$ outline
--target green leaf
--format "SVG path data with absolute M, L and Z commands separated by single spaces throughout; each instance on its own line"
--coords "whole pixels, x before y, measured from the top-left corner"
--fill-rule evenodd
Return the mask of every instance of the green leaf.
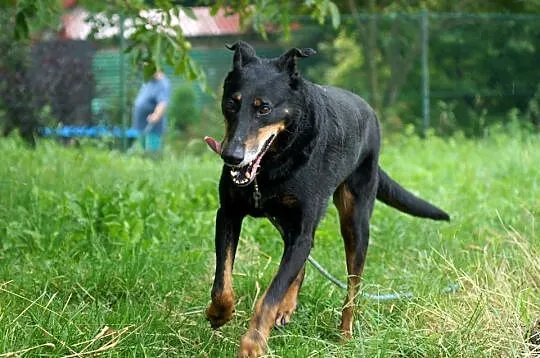
M 22 39 L 28 38 L 29 34 L 29 29 L 26 16 L 24 12 L 20 12 L 16 14 L 15 31 L 15 38 L 19 40 Z
M 175 68 L 174 66 L 175 72 L 177 74 L 181 74 L 185 73 L 186 69 L 186 64 L 184 58 L 183 58 L 176 62 Z
M 29 3 L 31 4 L 27 4 L 24 8 L 22 8 L 21 12 L 25 12 L 24 13 L 27 18 L 31 18 L 35 16 L 36 16 L 38 9 L 36 4 L 34 3 Z
M 150 80 L 156 71 L 157 67 L 156 64 L 153 59 L 149 59 L 143 63 L 143 72 L 144 80 L 146 81 Z
M 167 34 L 165 34 L 165 37 L 168 42 L 172 47 L 174 51 L 178 51 L 180 46 L 177 42 L 178 41 L 178 37 L 172 37 Z
M 197 17 L 194 12 L 192 8 L 183 6 L 181 8 L 184 13 L 190 18 L 194 20 L 197 20 Z M 214 16 L 213 14 L 212 16 Z
M 196 66 L 192 60 L 188 57 L 186 57 L 186 67 L 185 65 L 186 70 L 185 75 L 190 81 L 195 80 L 196 80 L 198 76 L 197 74 L 197 70 Z
M 334 28 L 338 28 L 340 24 L 341 20 L 340 17 L 340 13 L 338 7 L 333 2 L 329 2 L 329 9 L 331 16 L 332 25 Z
M 161 59 L 160 61 L 161 55 L 161 42 L 162 36 L 158 33 L 156 33 L 154 45 L 154 49 L 152 52 L 152 57 L 157 71 L 160 71 L 162 67 L 161 66 Z
M 215 16 L 218 12 L 219 10 L 222 6 L 223 5 L 223 1 L 221 0 L 219 0 L 212 6 L 210 12 L 211 16 Z

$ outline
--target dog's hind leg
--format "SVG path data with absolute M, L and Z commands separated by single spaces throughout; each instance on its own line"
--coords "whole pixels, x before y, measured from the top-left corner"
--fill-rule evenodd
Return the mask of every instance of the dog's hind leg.
M 343 236 L 346 256 L 346 263 L 348 274 L 348 289 L 347 294 L 342 311 L 342 318 L 340 329 L 345 338 L 350 338 L 352 335 L 355 303 L 354 303 L 360 283 L 360 278 L 363 268 L 366 256 L 369 239 L 369 223 L 375 199 L 377 178 L 376 172 L 371 171 L 370 165 L 365 162 L 366 168 L 360 168 L 338 187 L 334 194 L 334 202 L 339 212 L 341 232 Z
M 211 295 L 212 301 L 206 311 L 206 316 L 213 328 L 217 328 L 228 322 L 233 316 L 235 310 L 234 305 L 234 293 L 232 285 L 232 272 L 243 216 L 233 214 L 235 210 L 227 210 L 221 208 L 217 210 L 216 223 L 215 241 L 216 257 L 216 266 L 214 282 Z

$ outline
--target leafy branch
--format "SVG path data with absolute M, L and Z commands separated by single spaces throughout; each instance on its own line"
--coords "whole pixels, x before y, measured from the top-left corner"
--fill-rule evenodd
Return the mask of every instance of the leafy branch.
M 129 45 L 125 51 L 131 53 L 136 66 L 142 66 L 146 78 L 166 64 L 174 68 L 176 74 L 181 74 L 191 80 L 198 79 L 204 85 L 205 73 L 198 64 L 189 57 L 191 45 L 184 35 L 178 21 L 182 13 L 195 20 L 196 16 L 191 8 L 179 5 L 176 0 L 155 0 L 151 2 L 143 0 L 115 0 L 99 3 L 89 0 L 78 1 L 93 14 L 89 19 L 93 27 L 92 33 L 96 36 L 101 28 L 110 27 L 118 28 L 124 18 L 129 26 Z M 330 18 L 334 28 L 340 24 L 339 9 L 332 0 L 307 0 L 291 2 L 284 0 L 217 0 L 211 8 L 211 13 L 214 17 L 221 8 L 227 15 L 238 14 L 243 28 L 249 24 L 265 39 L 270 26 L 280 29 L 285 37 L 289 37 L 292 24 L 292 15 L 310 15 L 321 23 Z M 13 36 L 17 39 L 29 38 L 30 33 L 29 24 L 44 14 L 60 10 L 56 0 L 2 0 L 1 8 L 16 8 L 16 18 Z

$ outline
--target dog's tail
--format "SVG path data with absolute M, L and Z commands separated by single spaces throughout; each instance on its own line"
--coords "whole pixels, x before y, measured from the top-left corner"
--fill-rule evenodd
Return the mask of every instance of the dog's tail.
M 414 216 L 436 220 L 442 220 L 449 221 L 450 217 L 447 213 L 431 204 L 417 197 L 402 187 L 392 179 L 379 167 L 379 181 L 377 193 L 377 199 L 390 206 L 403 212 Z

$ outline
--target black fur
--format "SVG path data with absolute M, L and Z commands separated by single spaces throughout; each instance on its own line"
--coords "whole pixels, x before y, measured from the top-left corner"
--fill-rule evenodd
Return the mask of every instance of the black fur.
M 254 341 L 263 347 L 266 337 L 261 332 L 258 343 L 254 332 L 264 331 L 265 315 L 272 314 L 275 307 L 279 307 L 291 284 L 302 271 L 313 243 L 315 230 L 326 210 L 328 202 L 332 196 L 341 209 L 341 222 L 348 258 L 349 275 L 359 277 L 364 262 L 369 235 L 369 221 L 376 198 L 393 207 L 412 215 L 439 220 L 450 220 L 446 213 L 408 192 L 390 178 L 378 165 L 380 142 L 379 124 L 372 108 L 359 96 L 342 89 L 314 84 L 302 78 L 296 68 L 296 59 L 314 54 L 313 49 L 292 49 L 276 59 L 258 58 L 251 46 L 244 42 L 239 42 L 229 48 L 235 51 L 232 70 L 225 80 L 222 107 L 227 126 L 222 152 L 225 161 L 219 185 L 220 205 L 216 227 L 216 275 L 212 293 L 211 311 L 215 313 L 219 298 L 224 296 L 224 270 L 226 250 L 231 250 L 233 261 L 242 220 L 246 215 L 269 218 L 282 234 L 285 246 L 283 256 L 277 274 L 259 304 L 248 332 L 241 343 L 240 356 L 256 356 L 262 352 L 250 348 Z M 284 121 L 285 129 L 280 132 L 263 158 L 256 180 L 261 196 L 259 204 L 254 198 L 255 188 L 254 183 L 241 188 L 232 181 L 227 160 L 236 157 L 237 163 L 247 151 L 246 142 L 257 135 L 257 130 Z M 222 316 L 206 313 L 214 326 L 226 323 Z M 264 114 L 267 110 L 259 107 L 269 105 L 271 112 Z M 355 281 L 349 281 L 349 285 L 356 285 Z

